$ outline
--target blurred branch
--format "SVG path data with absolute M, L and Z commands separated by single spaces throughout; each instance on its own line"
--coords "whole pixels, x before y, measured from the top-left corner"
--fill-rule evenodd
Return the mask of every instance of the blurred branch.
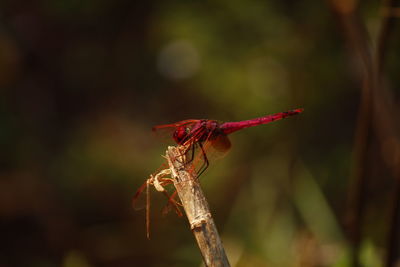
M 375 128 L 379 137 L 382 146 L 387 148 L 381 153 L 387 153 L 389 157 L 389 168 L 391 169 L 394 179 L 394 190 L 392 200 L 391 222 L 387 236 L 387 244 L 386 267 L 394 266 L 400 257 L 400 168 L 400 140 L 399 129 L 395 126 L 399 123 L 395 121 L 397 116 L 391 116 L 397 111 L 392 103 L 383 97 L 387 95 L 382 92 L 386 87 L 382 86 L 380 94 L 378 92 L 374 95 L 376 98 L 376 124 Z M 377 42 L 375 54 L 375 59 L 377 80 L 379 84 L 384 86 L 384 67 L 386 58 L 386 54 L 390 40 L 393 35 L 395 24 L 398 20 L 396 12 L 391 12 L 399 10 L 400 0 L 384 0 L 381 7 L 382 20 Z M 387 142 L 391 143 L 389 146 Z
M 397 257 L 398 249 L 399 219 L 397 214 L 400 204 L 400 160 L 396 156 L 399 151 L 399 131 L 396 127 L 397 123 L 394 117 L 395 109 L 391 102 L 386 98 L 386 92 L 383 81 L 384 65 L 388 42 L 394 27 L 394 19 L 391 10 L 396 10 L 400 1 L 394 0 L 384 1 L 382 10 L 383 16 L 376 46 L 374 53 L 370 52 L 368 39 L 365 26 L 360 21 L 356 13 L 356 1 L 330 0 L 332 8 L 338 16 L 343 25 L 347 41 L 354 55 L 354 60 L 361 64 L 360 82 L 362 81 L 361 103 L 359 108 L 353 153 L 353 173 L 351 177 L 351 185 L 349 191 L 349 203 L 347 215 L 353 246 L 353 266 L 359 266 L 358 257 L 360 238 L 360 232 L 365 205 L 366 175 L 368 140 L 371 133 L 372 126 L 381 146 L 390 147 L 383 152 L 388 154 L 389 158 L 394 159 L 394 164 L 389 164 L 396 184 L 393 200 L 392 223 L 388 235 L 388 249 L 387 266 L 393 266 Z M 392 142 L 393 146 L 387 146 L 388 139 Z
M 352 255 L 353 266 L 360 266 L 358 255 L 360 244 L 362 220 L 364 216 L 365 194 L 367 182 L 366 181 L 366 169 L 368 142 L 371 132 L 372 108 L 372 94 L 375 84 L 372 63 L 372 57 L 369 48 L 366 31 L 355 12 L 356 6 L 356 1 L 349 1 L 331 0 L 330 2 L 333 10 L 338 17 L 344 30 L 346 39 L 354 55 L 354 59 L 360 69 L 359 78 L 362 83 L 362 88 L 360 98 L 360 102 L 354 140 L 352 173 L 350 177 L 350 186 L 348 192 L 348 202 L 346 214 L 346 221 L 349 232 L 353 250 Z
M 400 238 L 400 183 L 400 179 L 395 179 L 395 186 L 391 216 L 391 223 L 387 237 L 387 242 L 388 250 L 387 248 L 386 266 L 388 267 L 395 266 L 395 263 L 398 262 L 400 250 L 399 240 Z M 399 173 L 396 178 L 399 178 Z
M 207 267 L 212 266 L 230 266 L 219 236 L 206 199 L 199 184 L 197 177 L 193 171 L 190 171 L 190 164 L 185 164 L 185 160 L 179 148 L 170 146 L 166 152 L 166 154 L 169 166 L 172 173 L 173 181 L 175 187 L 184 209 L 190 224 L 192 230 L 202 254 L 204 262 Z

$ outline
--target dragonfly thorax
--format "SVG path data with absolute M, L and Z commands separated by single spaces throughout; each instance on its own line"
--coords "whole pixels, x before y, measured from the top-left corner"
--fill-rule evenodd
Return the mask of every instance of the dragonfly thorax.
M 208 138 L 212 137 L 218 128 L 218 124 L 217 121 L 209 120 L 200 120 L 196 123 L 191 125 L 184 125 L 177 127 L 173 134 L 173 139 L 179 144 L 183 144 L 189 141 L 200 142 L 205 142 Z

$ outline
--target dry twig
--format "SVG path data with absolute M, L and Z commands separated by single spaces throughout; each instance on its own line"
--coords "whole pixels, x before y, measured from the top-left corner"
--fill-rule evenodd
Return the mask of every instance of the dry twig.
M 191 164 L 185 163 L 185 157 L 178 147 L 169 146 L 166 155 L 171 172 L 174 184 L 190 224 L 191 228 L 201 252 L 204 262 L 207 267 L 212 266 L 230 266 L 219 236 L 207 202 L 199 183 L 195 172 L 191 170 Z

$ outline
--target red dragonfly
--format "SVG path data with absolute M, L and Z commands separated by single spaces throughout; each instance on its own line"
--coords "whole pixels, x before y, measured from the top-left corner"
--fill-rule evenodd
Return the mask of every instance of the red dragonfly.
M 241 129 L 268 123 L 301 113 L 304 110 L 301 108 L 278 113 L 258 118 L 236 122 L 226 122 L 222 123 L 215 120 L 201 119 L 192 119 L 180 121 L 175 123 L 157 126 L 153 127 L 153 131 L 157 132 L 164 131 L 170 132 L 171 136 L 178 145 L 182 145 L 188 147 L 187 152 L 191 151 L 191 156 L 188 157 L 188 162 L 193 162 L 195 150 L 200 149 L 203 162 L 198 172 L 198 177 L 209 167 L 209 162 L 207 154 L 211 153 L 218 154 L 224 154 L 230 149 L 231 144 L 227 136 L 228 135 Z
M 236 122 L 226 122 L 222 123 L 215 120 L 201 119 L 192 119 L 180 121 L 175 123 L 157 126 L 153 127 L 153 131 L 158 132 L 166 132 L 174 139 L 177 144 L 188 148 L 183 152 L 187 155 L 186 159 L 186 163 L 192 163 L 196 168 L 198 159 L 203 162 L 196 172 L 198 177 L 209 167 L 209 154 L 216 154 L 218 155 L 226 153 L 229 149 L 231 144 L 227 136 L 228 135 L 241 129 L 268 123 L 301 113 L 304 109 L 300 108 L 292 110 L 278 113 L 258 118 Z M 149 237 L 149 212 L 150 208 L 149 191 L 150 185 L 154 186 L 157 191 L 163 192 L 168 199 L 167 210 L 174 208 L 180 217 L 182 214 L 179 208 L 179 204 L 175 199 L 176 195 L 176 191 L 170 195 L 163 187 L 172 184 L 171 178 L 165 178 L 169 169 L 165 169 L 152 175 L 137 191 L 133 199 L 133 205 L 136 206 L 138 198 L 145 189 L 147 194 L 146 205 L 146 219 L 147 237 Z M 199 151 L 199 157 L 194 155 L 196 155 L 195 151 Z

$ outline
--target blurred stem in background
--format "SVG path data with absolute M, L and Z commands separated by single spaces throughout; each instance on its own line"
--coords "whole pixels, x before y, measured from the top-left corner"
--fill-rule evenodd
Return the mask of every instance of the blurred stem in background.
M 375 48 L 371 50 L 370 38 L 365 25 L 359 18 L 357 10 L 358 5 L 357 1 L 341 1 L 331 0 L 331 6 L 338 17 L 344 30 L 346 40 L 350 48 L 350 52 L 359 69 L 359 80 L 361 87 L 360 103 L 353 151 L 353 170 L 350 181 L 348 200 L 347 220 L 353 247 L 352 256 L 353 266 L 360 266 L 359 255 L 360 245 L 364 223 L 365 209 L 368 202 L 366 190 L 368 182 L 368 153 L 373 133 L 377 138 L 380 146 L 385 146 L 389 139 L 393 145 L 389 150 L 382 150 L 382 153 L 389 153 L 388 157 L 395 160 L 394 164 L 389 164 L 395 186 L 392 199 L 392 211 L 387 239 L 387 247 L 386 266 L 393 266 L 399 256 L 399 212 L 400 161 L 400 157 L 395 158 L 399 152 L 399 135 L 395 113 L 395 108 L 387 98 L 387 87 L 384 82 L 384 68 L 388 45 L 396 19 L 390 10 L 398 8 L 399 1 L 393 0 L 382 1 L 381 24 Z

